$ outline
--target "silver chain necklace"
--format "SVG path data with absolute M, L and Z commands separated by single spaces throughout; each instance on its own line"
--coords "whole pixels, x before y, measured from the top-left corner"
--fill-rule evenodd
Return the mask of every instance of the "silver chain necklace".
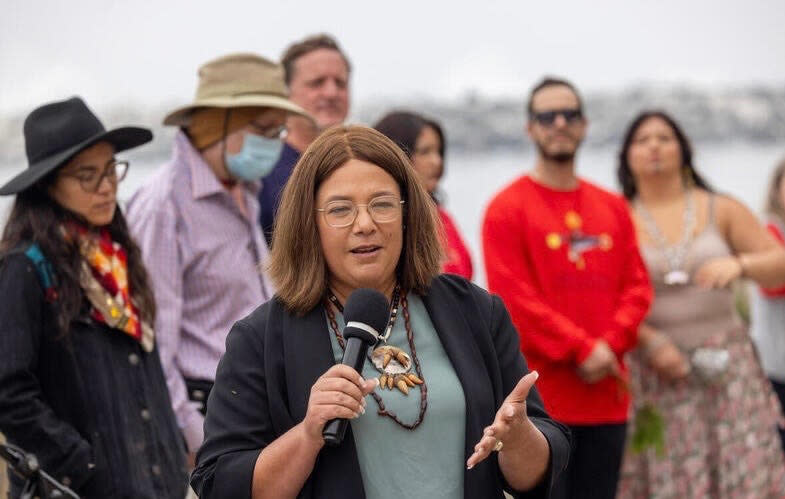
M 686 204 L 684 212 L 682 234 L 680 240 L 674 245 L 670 245 L 651 214 L 640 200 L 636 200 L 635 207 L 642 219 L 645 229 L 661 251 L 666 259 L 668 270 L 664 277 L 664 284 L 669 285 L 683 285 L 689 283 L 689 275 L 684 266 L 687 253 L 691 243 L 697 221 L 694 198 L 690 188 L 686 193 Z

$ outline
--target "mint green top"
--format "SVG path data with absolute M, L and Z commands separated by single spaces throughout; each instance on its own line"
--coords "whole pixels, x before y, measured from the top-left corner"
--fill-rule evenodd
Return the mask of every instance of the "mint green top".
M 399 499 L 413 497 L 463 498 L 463 485 L 465 466 L 465 400 L 462 386 L 447 355 L 421 298 L 413 293 L 408 293 L 408 303 L 413 337 L 423 376 L 428 388 L 427 409 L 422 424 L 414 430 L 406 430 L 388 417 L 377 415 L 378 406 L 370 395 L 366 397 L 366 413 L 351 422 L 365 492 L 367 499 Z M 408 396 L 398 390 L 376 389 L 387 409 L 395 413 L 402 422 L 413 423 L 419 414 L 420 388 L 410 388 Z M 405 328 L 403 313 L 400 309 L 388 344 L 402 349 L 411 356 Z M 338 363 L 342 360 L 343 352 L 330 328 L 333 355 Z M 368 359 L 362 374 L 366 380 L 381 375 Z M 343 315 L 336 313 L 336 320 L 341 331 L 344 326 Z M 409 372 L 415 372 L 414 362 Z

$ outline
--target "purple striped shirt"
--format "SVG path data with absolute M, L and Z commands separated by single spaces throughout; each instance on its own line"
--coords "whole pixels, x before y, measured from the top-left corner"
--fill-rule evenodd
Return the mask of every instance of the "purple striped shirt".
M 259 268 L 268 259 L 268 250 L 259 225 L 258 184 L 249 185 L 245 193 L 248 216 L 243 215 L 230 195 L 181 130 L 176 136 L 171 160 L 156 172 L 149 182 L 138 190 L 129 201 L 126 212 L 131 232 L 140 246 L 153 285 L 158 311 L 155 327 L 156 339 L 174 410 L 191 453 L 198 449 L 203 439 L 203 418 L 197 404 L 189 401 L 184 378 L 213 380 L 218 363 L 225 350 L 225 340 L 231 325 L 273 296 L 271 282 L 260 273 Z

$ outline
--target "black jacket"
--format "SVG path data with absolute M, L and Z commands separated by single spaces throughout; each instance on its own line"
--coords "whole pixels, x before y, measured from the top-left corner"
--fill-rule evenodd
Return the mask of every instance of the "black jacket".
M 235 324 L 227 338 L 227 350 L 218 367 L 215 385 L 208 401 L 204 443 L 198 455 L 198 465 L 192 476 L 191 484 L 202 499 L 250 497 L 254 465 L 261 449 L 304 419 L 311 386 L 334 362 L 324 309 L 320 306 L 301 318 L 287 312 L 281 302 L 275 298 Z M 469 457 L 506 396 L 528 370 L 519 349 L 518 335 L 501 300 L 459 277 L 443 275 L 434 280 L 423 300 L 440 339 L 462 385 L 466 400 L 465 459 Z M 324 447 L 300 494 L 304 498 L 364 498 L 364 492 L 354 440 L 349 427 L 344 443 L 336 448 Z M 537 392 L 533 389 L 527 401 L 528 415 L 547 438 L 551 449 L 551 462 L 545 480 L 528 494 L 514 494 L 520 497 L 548 497 L 553 480 L 567 466 L 570 443 L 567 429 L 550 419 Z M 505 483 L 499 468 L 497 457 L 493 455 L 464 474 L 464 494 L 466 498 L 501 498 Z
M 67 336 L 59 338 L 50 304 L 46 301 L 39 276 L 32 262 L 21 252 L 12 252 L 0 262 L 0 430 L 10 443 L 36 455 L 43 470 L 70 487 L 83 497 L 108 498 L 183 498 L 186 493 L 187 478 L 184 444 L 176 425 L 157 351 L 145 353 L 138 342 L 121 332 L 87 318 L 74 322 Z M 12 498 L 20 492 L 20 481 L 12 480 Z

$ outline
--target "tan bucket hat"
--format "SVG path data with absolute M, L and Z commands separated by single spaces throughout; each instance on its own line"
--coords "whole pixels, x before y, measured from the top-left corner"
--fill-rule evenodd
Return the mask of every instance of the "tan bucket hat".
M 307 112 L 288 99 L 288 90 L 284 81 L 283 67 L 259 55 L 248 53 L 239 53 L 224 56 L 208 62 L 201 66 L 198 71 L 199 81 L 194 102 L 170 113 L 164 120 L 164 125 L 179 126 L 187 126 L 192 112 L 196 109 L 207 107 L 230 108 L 252 106 L 279 108 L 314 120 Z

